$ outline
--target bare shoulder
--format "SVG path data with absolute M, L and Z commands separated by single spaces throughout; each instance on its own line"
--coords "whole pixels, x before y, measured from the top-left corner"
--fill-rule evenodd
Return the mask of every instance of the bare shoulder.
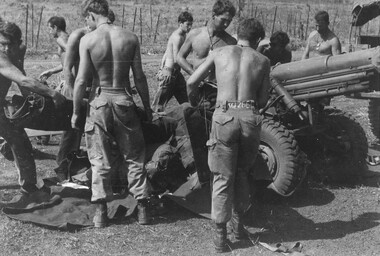
M 332 32 L 331 37 L 331 39 L 330 40 L 334 42 L 340 42 L 339 38 L 338 37 L 335 33 Z
M 187 38 L 191 38 L 190 39 L 195 37 L 202 33 L 206 28 L 207 27 L 199 27 L 201 28 L 197 28 L 193 29 L 188 33 Z
M 315 30 L 313 31 L 309 34 L 309 39 L 313 38 L 317 36 L 318 36 L 318 31 Z
M 0 69 L 8 66 L 13 65 L 6 54 L 2 52 L 0 52 Z
M 263 66 L 264 67 L 270 66 L 270 62 L 269 58 L 268 58 L 264 55 L 255 50 L 252 50 L 252 53 L 254 57 L 255 62 Z
M 77 40 L 81 38 L 85 35 L 87 31 L 86 32 L 86 28 L 81 28 L 74 30 L 69 36 L 69 40 Z
M 119 26 L 112 26 L 112 28 L 110 31 L 110 33 L 114 36 L 121 38 L 125 39 L 123 40 L 127 40 L 130 42 L 138 43 L 139 40 L 137 35 L 131 31 L 127 29 L 125 29 Z

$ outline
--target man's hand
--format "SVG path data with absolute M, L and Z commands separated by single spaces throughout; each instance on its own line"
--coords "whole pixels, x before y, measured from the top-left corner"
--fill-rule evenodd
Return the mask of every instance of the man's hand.
M 52 74 L 53 73 L 49 70 L 43 72 L 39 75 L 39 79 L 43 81 L 47 80 Z
M 80 130 L 80 129 L 77 123 L 78 123 L 79 117 L 78 115 L 74 113 L 72 116 L 71 121 L 71 126 L 73 129 Z
M 60 93 L 56 91 L 54 91 L 52 98 L 56 108 L 57 108 L 63 104 L 66 100 L 66 98 Z

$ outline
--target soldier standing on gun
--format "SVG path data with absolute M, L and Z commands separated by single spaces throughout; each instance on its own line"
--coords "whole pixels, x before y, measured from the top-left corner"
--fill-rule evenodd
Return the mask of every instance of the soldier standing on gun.
M 147 175 L 144 167 L 145 145 L 140 121 L 135 110 L 136 106 L 131 95 L 131 88 L 128 71 L 132 70 L 136 87 L 144 105 L 146 115 L 148 120 L 153 119 L 149 101 L 149 93 L 145 74 L 142 70 L 140 48 L 137 36 L 131 32 L 114 25 L 109 25 L 107 16 L 109 8 L 107 0 L 85 0 L 82 6 L 82 14 L 85 18 L 88 26 L 96 29 L 82 37 L 79 48 L 80 60 L 78 74 L 75 81 L 73 100 L 74 100 L 74 112 L 72 118 L 72 127 L 78 129 L 78 122 L 81 104 L 86 88 L 86 82 L 91 76 L 97 81 L 93 86 L 89 101 L 88 112 L 85 127 L 86 143 L 89 157 L 92 167 L 92 203 L 96 204 L 96 210 L 94 220 L 95 227 L 104 227 L 107 223 L 107 201 L 112 200 L 111 175 L 116 171 L 112 161 L 114 150 L 113 141 L 117 141 L 117 147 L 124 160 L 121 171 L 127 172 L 129 190 L 138 202 L 138 223 L 143 224 L 150 224 L 146 211 L 148 192 Z
M 228 249 L 226 224 L 230 219 L 236 239 L 247 239 L 248 235 L 242 223 L 242 215 L 248 208 L 250 204 L 250 191 L 248 181 L 248 172 L 252 167 L 257 156 L 260 139 L 261 122 L 262 118 L 258 110 L 266 105 L 270 86 L 269 80 L 270 64 L 267 58 L 255 50 L 259 42 L 265 35 L 263 27 L 256 19 L 247 19 L 240 22 L 237 33 L 238 41 L 236 46 L 227 46 L 215 49 L 189 78 L 187 82 L 189 92 L 208 76 L 209 71 L 215 68 L 217 87 L 217 99 L 216 108 L 213 115 L 210 138 L 207 144 L 209 148 L 209 156 L 208 161 L 213 177 L 211 217 L 216 226 L 214 241 L 216 252 L 223 252 Z

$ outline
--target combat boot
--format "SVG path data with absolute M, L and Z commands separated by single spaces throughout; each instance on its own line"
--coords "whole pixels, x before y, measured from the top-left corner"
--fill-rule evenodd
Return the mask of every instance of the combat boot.
M 138 200 L 137 209 L 137 219 L 139 224 L 142 225 L 149 225 L 151 221 L 149 216 L 148 215 L 148 200 L 146 199 L 140 199 L 142 200 Z
M 102 203 L 97 203 L 96 206 L 95 217 L 94 215 L 93 221 L 95 228 L 102 228 L 107 226 L 108 219 L 107 214 L 107 206 L 106 202 L 100 202 Z
M 248 239 L 248 231 L 245 229 L 243 224 L 242 223 L 242 213 L 240 213 L 233 211 L 232 216 L 230 222 L 232 229 L 232 231 L 236 239 L 239 240 Z
M 227 238 L 227 230 L 225 222 L 220 224 L 216 224 L 215 232 L 213 240 L 215 248 L 215 251 L 218 253 L 222 253 L 228 251 Z

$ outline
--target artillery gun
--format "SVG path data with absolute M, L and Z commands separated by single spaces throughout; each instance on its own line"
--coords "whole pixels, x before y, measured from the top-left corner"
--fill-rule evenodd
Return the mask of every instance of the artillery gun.
M 380 47 L 334 56 L 323 56 L 279 65 L 274 67 L 271 72 L 272 96 L 267 106 L 263 110 L 265 118 L 262 124 L 262 130 L 260 151 L 273 178 L 272 188 L 282 195 L 290 195 L 301 181 L 304 174 L 302 167 L 301 151 L 305 152 L 310 160 L 318 155 L 324 159 L 339 161 L 339 165 L 334 168 L 335 177 L 346 178 L 353 178 L 358 176 L 358 171 L 364 169 L 368 148 L 367 140 L 364 130 L 352 116 L 345 112 L 329 106 L 330 97 L 342 95 L 360 97 L 379 95 Z

